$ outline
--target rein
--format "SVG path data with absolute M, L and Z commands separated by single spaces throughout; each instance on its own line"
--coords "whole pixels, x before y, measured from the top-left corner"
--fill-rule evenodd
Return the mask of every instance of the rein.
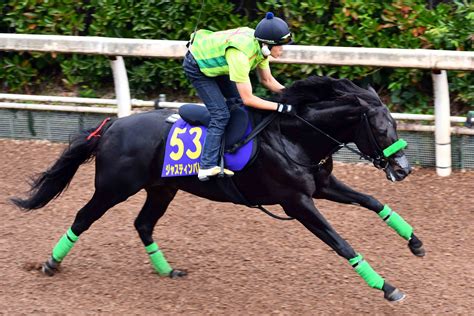
M 296 164 L 301 166 L 310 168 L 321 167 L 327 160 L 333 154 L 344 147 L 354 153 L 358 155 L 362 158 L 372 162 L 375 160 L 356 149 L 354 149 L 346 144 L 339 141 L 330 135 L 320 129 L 300 116 L 296 114 L 294 116 L 301 121 L 315 130 L 319 133 L 328 138 L 338 145 L 332 150 L 330 152 L 325 158 L 321 159 L 318 163 L 312 164 L 302 163 L 297 161 L 290 156 L 287 151 L 280 136 L 279 140 L 285 155 L 289 160 Z M 282 121 L 280 119 L 278 126 L 278 130 L 281 136 L 280 122 Z
M 296 114 L 295 113 L 295 117 L 321 134 L 330 139 L 334 142 L 341 148 L 343 147 L 348 149 L 350 151 L 358 155 L 362 158 L 371 162 L 373 162 L 374 159 L 358 150 L 351 147 L 346 144 L 339 141 L 317 127 L 300 116 Z M 366 124 L 369 129 L 370 130 L 366 116 L 364 112 L 363 118 L 365 117 L 365 120 L 363 119 Z M 372 136 L 373 138 L 373 134 L 371 134 Z
M 298 162 L 289 155 L 283 143 L 282 138 L 283 137 L 279 137 L 278 139 L 283 150 L 283 152 L 287 159 L 288 159 L 295 164 L 305 167 L 310 168 L 318 168 L 325 164 L 327 160 L 328 160 L 330 156 L 342 148 L 342 144 L 338 144 L 325 158 L 321 159 L 318 163 L 314 164 Z M 302 118 L 296 115 L 294 115 L 306 123 L 311 125 L 314 129 L 315 128 L 321 133 L 326 136 L 330 138 L 333 138 Z M 278 132 L 282 135 L 281 133 L 280 120 L 278 124 Z M 339 143 L 336 139 L 335 141 Z
M 400 150 L 404 149 L 407 145 L 407 142 L 402 139 L 398 140 L 388 147 L 382 150 L 376 140 L 372 130 L 371 129 L 366 113 L 363 113 L 361 120 L 364 124 L 364 126 L 369 137 L 369 141 L 371 144 L 372 148 L 375 148 L 375 158 L 365 154 L 360 151 L 349 146 L 345 143 L 339 141 L 300 116 L 296 114 L 294 116 L 301 121 L 322 135 L 328 138 L 337 144 L 337 145 L 326 157 L 322 159 L 316 164 L 311 164 L 301 163 L 290 157 L 281 139 L 280 142 L 284 153 L 287 158 L 294 163 L 306 167 L 321 167 L 327 160 L 330 156 L 342 148 L 346 148 L 350 151 L 360 156 L 360 158 L 373 163 L 377 168 L 385 168 L 388 163 L 387 158 Z M 278 129 L 281 136 L 280 121 L 279 120 Z M 360 132 L 360 127 L 359 130 L 357 134 Z

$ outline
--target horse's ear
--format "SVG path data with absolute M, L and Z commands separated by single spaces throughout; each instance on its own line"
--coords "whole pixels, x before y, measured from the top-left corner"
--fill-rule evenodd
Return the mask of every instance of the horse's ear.
M 372 87 L 369 83 L 368 88 L 367 90 L 373 93 L 378 96 L 378 94 L 373 87 Z
M 359 103 L 362 107 L 364 107 L 368 108 L 370 106 L 369 103 L 359 97 L 356 96 L 357 99 Z
M 374 88 L 370 85 L 368 85 L 368 89 L 367 90 L 373 94 L 380 102 L 381 103 L 383 104 L 383 102 L 380 98 L 378 94 Z

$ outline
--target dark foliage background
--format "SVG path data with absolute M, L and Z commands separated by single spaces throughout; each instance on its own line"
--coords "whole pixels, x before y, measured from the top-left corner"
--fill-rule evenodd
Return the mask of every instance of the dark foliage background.
M 395 0 L 388 1 L 366 0 L 246 1 L 206 0 L 199 27 L 214 30 L 219 30 L 246 25 L 254 28 L 266 11 L 273 11 L 288 22 L 298 44 L 333 46 L 442 49 L 447 50 L 473 50 L 474 26 L 474 3 L 464 0 L 447 1 Z M 156 39 L 187 40 L 195 26 L 202 1 L 114 0 L 3 0 L 0 14 L 0 32 Z M 96 96 L 98 92 L 110 89 L 113 80 L 108 59 L 102 56 L 28 53 L 10 53 L 0 52 L 0 82 L 2 91 L 31 93 L 48 89 L 51 85 L 75 92 L 82 96 Z M 370 84 L 380 92 L 386 102 L 393 110 L 414 113 L 432 113 L 432 92 L 430 70 L 364 67 L 301 65 L 273 64 L 272 68 L 275 76 L 284 84 L 315 74 L 349 78 L 363 85 Z M 133 96 L 151 98 L 163 92 L 192 96 L 193 92 L 181 69 L 181 60 L 127 58 L 126 63 Z M 449 71 L 449 78 L 453 112 L 462 114 L 472 107 L 474 100 L 474 75 L 470 72 Z M 255 89 L 257 94 L 266 96 L 267 92 L 256 84 Z

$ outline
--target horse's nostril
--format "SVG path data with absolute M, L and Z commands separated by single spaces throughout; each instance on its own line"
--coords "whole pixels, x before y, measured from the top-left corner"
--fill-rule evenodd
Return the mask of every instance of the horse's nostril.
M 399 177 L 404 177 L 411 173 L 411 168 L 398 168 L 400 169 L 396 169 L 395 172 Z

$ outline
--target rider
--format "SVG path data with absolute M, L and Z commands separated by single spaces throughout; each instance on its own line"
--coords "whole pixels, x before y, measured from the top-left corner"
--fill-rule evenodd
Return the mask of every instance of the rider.
M 218 164 L 220 148 L 223 135 L 230 116 L 229 106 L 243 102 L 246 106 L 260 109 L 277 111 L 283 113 L 291 113 L 293 109 L 291 105 L 272 102 L 259 98 L 253 94 L 249 74 L 250 70 L 257 68 L 260 82 L 269 90 L 278 93 L 285 88 L 271 75 L 268 56 L 275 58 L 281 57 L 283 45 L 291 43 L 291 33 L 286 22 L 268 12 L 265 18 L 260 21 L 255 30 L 247 27 L 243 27 L 219 32 L 213 32 L 206 30 L 199 30 L 191 35 L 190 48 L 185 57 L 183 64 L 184 71 L 209 111 L 211 117 L 203 149 L 198 176 L 199 180 L 204 181 L 209 180 L 209 177 L 217 175 L 220 171 Z M 225 176 L 233 176 L 233 171 L 224 169 Z

